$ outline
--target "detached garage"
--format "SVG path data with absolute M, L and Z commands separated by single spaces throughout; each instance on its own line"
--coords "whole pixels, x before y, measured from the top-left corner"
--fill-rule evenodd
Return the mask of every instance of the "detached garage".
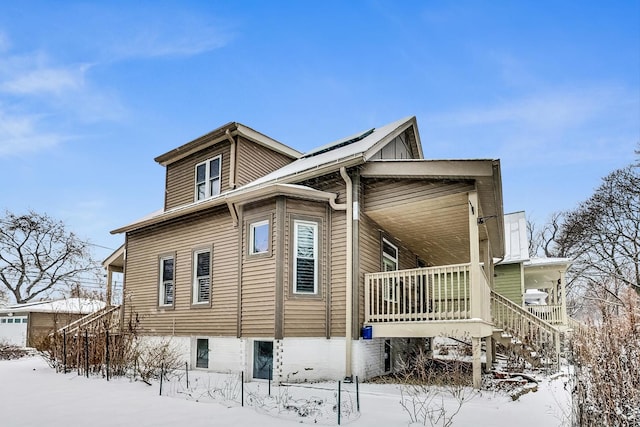
M 101 301 L 81 298 L 71 298 L 60 300 L 21 304 L 0 308 L 0 342 L 4 342 L 21 347 L 33 347 L 42 336 L 47 335 L 60 328 L 86 315 L 99 310 L 105 307 L 105 303 Z

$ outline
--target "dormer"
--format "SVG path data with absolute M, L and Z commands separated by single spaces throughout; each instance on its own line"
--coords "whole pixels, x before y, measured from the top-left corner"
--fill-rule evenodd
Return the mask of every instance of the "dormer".
M 301 153 L 271 138 L 237 122 L 231 122 L 209 133 L 155 158 L 155 161 L 164 166 L 166 170 L 164 211 L 218 196 L 246 184 L 272 172 L 292 162 L 300 157 Z

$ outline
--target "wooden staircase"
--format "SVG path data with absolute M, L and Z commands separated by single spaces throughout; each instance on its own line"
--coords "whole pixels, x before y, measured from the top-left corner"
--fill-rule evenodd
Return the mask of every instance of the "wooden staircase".
M 512 301 L 491 290 L 491 299 L 492 319 L 495 327 L 493 337 L 498 342 L 520 355 L 534 367 L 547 367 L 558 366 L 560 358 L 561 331 L 555 326 L 541 319 Z
M 57 330 L 59 334 L 74 335 L 78 334 L 82 331 L 101 331 L 99 332 L 108 331 L 111 333 L 117 333 L 120 329 L 120 305 L 115 306 L 109 306 L 83 317 Z

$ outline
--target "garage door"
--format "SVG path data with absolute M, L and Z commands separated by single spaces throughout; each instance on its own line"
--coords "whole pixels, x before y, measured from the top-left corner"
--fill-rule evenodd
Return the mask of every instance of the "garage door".
M 23 347 L 26 346 L 27 324 L 27 316 L 13 316 L 11 317 L 0 317 L 0 340 L 9 344 Z

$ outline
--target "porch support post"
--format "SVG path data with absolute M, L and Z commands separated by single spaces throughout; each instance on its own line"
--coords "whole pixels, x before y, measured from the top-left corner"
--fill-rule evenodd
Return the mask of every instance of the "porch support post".
M 565 279 L 565 275 L 566 271 L 562 270 L 560 273 L 560 295 L 559 302 L 561 306 L 562 325 L 568 325 L 568 321 L 566 303 L 566 296 Z
M 482 380 L 481 371 L 481 337 L 472 337 L 472 364 L 473 386 L 476 389 L 480 389 Z
M 481 282 L 479 274 L 483 274 L 479 270 L 479 251 L 480 253 L 479 242 L 478 219 L 479 210 L 477 192 L 473 191 L 468 193 L 469 225 L 470 275 L 471 318 L 482 318 L 482 295 Z
M 491 371 L 493 362 L 493 338 L 492 336 L 489 336 L 485 337 L 485 344 L 486 352 L 485 350 L 486 357 L 485 372 L 488 373 Z
M 109 308 L 112 304 L 112 289 L 113 271 L 111 265 L 107 265 L 107 273 L 106 294 L 106 304 Z

